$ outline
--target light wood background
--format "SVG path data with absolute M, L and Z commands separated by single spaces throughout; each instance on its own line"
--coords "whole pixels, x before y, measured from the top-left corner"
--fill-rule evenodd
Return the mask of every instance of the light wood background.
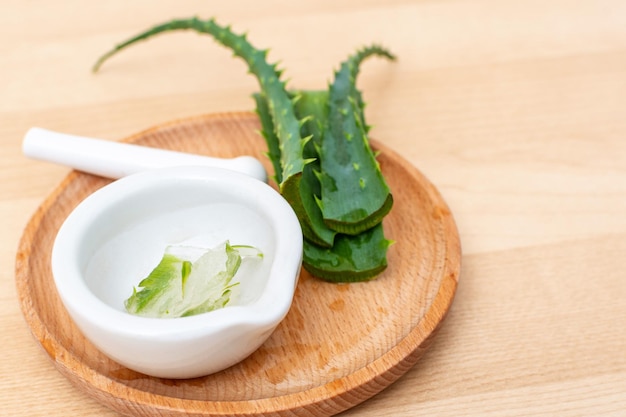
M 372 59 L 364 64 L 358 85 L 364 92 L 372 135 L 405 156 L 438 187 L 453 211 L 460 231 L 464 256 L 460 283 L 453 308 L 431 348 L 412 370 L 385 391 L 347 412 L 344 416 L 626 416 L 626 15 L 626 2 L 621 0 L 437 1 L 380 0 L 338 1 L 124 1 L 88 2 L 75 0 L 41 1 L 0 1 L 0 334 L 0 416 L 112 416 L 117 415 L 73 388 L 56 370 L 32 337 L 21 315 L 14 283 L 15 251 L 23 229 L 40 202 L 66 175 L 69 169 L 23 158 L 19 145 L 26 130 L 32 126 L 115 140 L 168 120 L 206 113 L 254 108 L 249 95 L 258 88 L 242 63 L 208 38 L 185 32 L 165 36 L 133 48 L 106 64 L 97 76 L 89 71 L 97 56 L 117 42 L 149 26 L 174 17 L 213 16 L 248 34 L 256 46 L 271 47 L 270 59 L 281 61 L 293 88 L 323 88 L 340 61 L 361 44 L 380 42 L 399 55 L 396 64 Z

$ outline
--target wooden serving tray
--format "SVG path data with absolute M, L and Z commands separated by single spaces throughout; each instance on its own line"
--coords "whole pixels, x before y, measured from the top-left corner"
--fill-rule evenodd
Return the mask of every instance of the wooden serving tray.
M 453 301 L 460 270 L 460 242 L 452 215 L 437 190 L 416 168 L 378 141 L 372 145 L 380 152 L 379 161 L 394 196 L 394 207 L 384 222 L 386 236 L 395 241 L 388 254 L 389 268 L 374 281 L 351 284 L 330 284 L 302 272 L 292 308 L 284 320 L 261 348 L 239 364 L 213 375 L 189 380 L 171 380 L 149 377 L 122 367 L 102 354 L 84 338 L 69 318 L 57 295 L 50 269 L 51 248 L 60 225 L 78 202 L 111 180 L 73 171 L 43 203 L 27 225 L 18 250 L 16 265 L 17 289 L 23 313 L 32 332 L 60 372 L 83 392 L 124 415 L 143 416 L 327 416 L 339 413 L 371 397 L 395 381 L 412 367 L 428 346 Z M 196 117 L 159 126 L 126 139 L 133 143 L 215 156 L 230 157 L 246 154 L 258 157 L 272 173 L 269 161 L 264 155 L 265 142 L 257 132 L 259 126 L 256 115 L 249 113 L 227 113 Z

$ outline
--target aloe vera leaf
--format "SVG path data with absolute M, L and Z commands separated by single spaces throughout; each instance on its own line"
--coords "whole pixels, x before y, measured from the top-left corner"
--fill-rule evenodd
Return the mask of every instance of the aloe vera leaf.
M 249 43 L 245 35 L 234 34 L 229 27 L 223 27 L 216 23 L 214 19 L 202 20 L 195 18 L 173 20 L 156 26 L 141 33 L 118 45 L 98 59 L 92 70 L 97 71 L 104 61 L 121 50 L 141 40 L 145 40 L 161 33 L 179 30 L 191 30 L 213 36 L 217 42 L 233 51 L 234 55 L 242 59 L 247 63 L 249 70 L 257 79 L 267 102 L 280 152 L 280 176 L 279 191 L 290 204 L 300 219 L 301 223 L 309 222 L 300 191 L 300 183 L 304 166 L 309 162 L 303 158 L 303 150 L 309 138 L 303 138 L 300 134 L 301 121 L 295 116 L 292 100 L 288 95 L 275 64 L 269 64 L 266 60 L 267 50 L 259 50 Z
M 323 214 L 324 220 L 329 227 L 342 233 L 357 234 L 378 224 L 391 209 L 393 202 L 391 193 L 369 144 L 361 94 L 356 88 L 356 79 L 361 61 L 373 55 L 394 59 L 393 55 L 384 48 L 374 45 L 359 50 L 342 63 L 340 68 L 335 74 L 335 78 L 329 89 L 329 117 L 318 151 L 320 158 L 320 170 L 321 198 L 318 202 Z
M 303 266 L 308 272 L 317 277 L 330 282 L 357 282 L 371 280 L 387 268 L 387 251 L 392 242 L 385 238 L 382 223 L 355 236 L 340 234 L 336 236 L 333 248 L 323 248 L 309 242 L 304 241 Z
M 310 142 L 304 147 L 304 157 L 311 162 L 304 167 L 300 188 L 301 192 L 301 197 L 312 221 L 315 226 L 316 235 L 319 239 L 308 239 L 323 247 L 331 247 L 337 232 L 329 228 L 325 223 L 317 201 L 320 195 L 320 184 L 316 173 L 319 169 L 320 164 L 315 144 L 321 140 L 322 128 L 327 116 L 327 100 L 328 96 L 325 91 L 300 91 L 295 93 L 298 98 L 294 103 L 296 115 L 303 121 L 301 131 L 303 136 L 312 138 Z
M 321 212 L 315 200 L 315 193 L 319 193 L 319 183 L 312 169 L 316 164 L 313 146 L 308 146 L 303 149 L 305 157 L 311 161 L 303 169 L 299 185 L 299 196 L 304 214 L 296 212 L 299 217 L 304 237 L 309 240 L 323 247 L 331 247 L 333 242 L 336 232 L 327 227 L 323 220 Z M 281 174 L 278 168 L 280 164 L 280 156 L 279 141 L 274 132 L 273 124 L 265 96 L 261 93 L 253 94 L 256 104 L 256 110 L 261 122 L 262 134 L 265 139 L 269 149 L 268 156 L 272 162 L 278 178 Z M 302 131 L 306 133 L 306 125 L 313 121 L 304 114 L 302 119 Z M 303 101 L 298 97 L 295 103 Z

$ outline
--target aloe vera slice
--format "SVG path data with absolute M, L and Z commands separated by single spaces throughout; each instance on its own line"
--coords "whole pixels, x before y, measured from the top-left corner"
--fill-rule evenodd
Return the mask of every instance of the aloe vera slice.
M 332 229 L 349 234 L 358 234 L 378 224 L 391 209 L 393 202 L 392 195 L 369 143 L 361 96 L 355 85 L 361 61 L 373 55 L 394 59 L 393 55 L 382 47 L 372 45 L 358 51 L 341 64 L 340 69 L 336 72 L 334 82 L 329 86 L 328 119 L 319 147 L 321 198 L 319 202 L 325 223 Z
M 126 310 L 132 314 L 147 317 L 169 318 L 190 316 L 212 311 L 225 306 L 230 300 L 231 289 L 239 283 L 231 283 L 241 264 L 243 257 L 262 257 L 262 253 L 255 248 L 232 246 L 227 241 L 215 248 L 201 251 L 198 258 L 199 248 L 167 247 L 162 259 L 149 275 L 140 282 L 131 295 L 125 302 Z

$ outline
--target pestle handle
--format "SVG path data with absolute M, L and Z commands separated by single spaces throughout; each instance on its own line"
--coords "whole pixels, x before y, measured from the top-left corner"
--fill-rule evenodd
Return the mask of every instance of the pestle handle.
M 81 171 L 113 179 L 117 179 L 131 174 L 150 169 L 178 166 L 208 166 L 222 168 L 237 171 L 253 177 L 267 183 L 267 173 L 259 160 L 250 156 L 242 156 L 229 159 L 204 156 L 137 145 L 84 137 L 62 133 L 40 128 L 32 127 L 25 135 L 22 146 L 23 153 L 31 158 L 59 164 Z

